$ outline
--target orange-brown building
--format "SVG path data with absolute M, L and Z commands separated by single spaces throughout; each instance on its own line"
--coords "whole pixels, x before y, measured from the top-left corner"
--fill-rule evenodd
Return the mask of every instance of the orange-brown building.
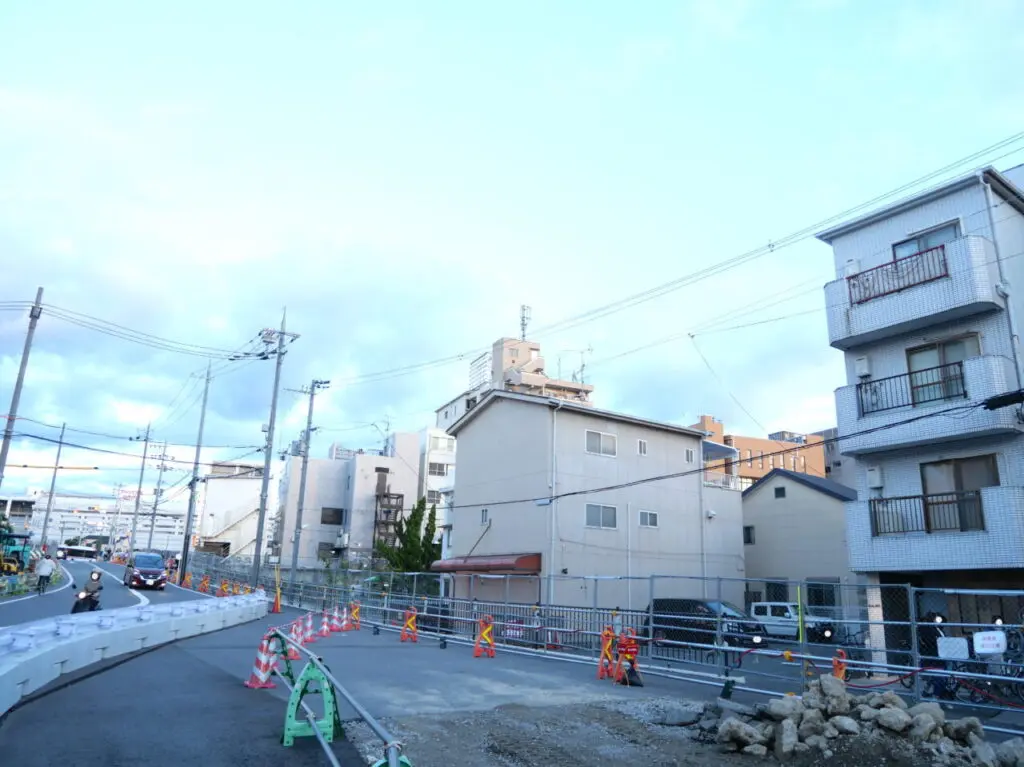
M 776 432 L 765 438 L 724 434 L 724 424 L 711 416 L 702 415 L 698 423 L 689 427 L 709 433 L 708 440 L 735 448 L 739 454 L 736 460 L 706 461 L 706 468 L 712 475 L 719 473 L 738 478 L 730 481 L 738 484 L 739 489 L 745 489 L 775 468 L 781 468 L 825 478 L 825 451 L 821 435 L 807 435 L 790 432 Z M 773 455 L 785 450 L 793 450 L 783 455 Z

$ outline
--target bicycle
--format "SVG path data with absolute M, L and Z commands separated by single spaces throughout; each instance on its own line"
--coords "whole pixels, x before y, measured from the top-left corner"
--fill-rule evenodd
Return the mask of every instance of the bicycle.
M 48 588 L 51 576 L 39 576 L 37 579 L 37 585 L 36 590 L 38 595 L 41 596 L 45 593 Z

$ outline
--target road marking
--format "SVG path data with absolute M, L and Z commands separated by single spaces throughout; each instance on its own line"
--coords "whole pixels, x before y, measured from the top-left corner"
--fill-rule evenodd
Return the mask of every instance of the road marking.
M 58 565 L 66 577 L 66 582 L 62 585 L 52 590 L 48 590 L 47 593 L 55 593 L 64 589 L 70 587 L 73 579 L 70 573 L 63 565 Z M 19 597 L 15 599 L 5 600 L 0 603 L 0 607 L 22 601 L 34 598 L 38 598 L 39 594 L 36 593 L 25 596 Z
M 128 589 L 129 593 L 137 599 L 142 607 L 150 604 L 150 600 L 144 595 L 133 589 Z M 123 580 L 116 577 L 117 576 L 97 563 L 95 566 L 100 572 L 107 576 L 116 580 L 123 585 Z

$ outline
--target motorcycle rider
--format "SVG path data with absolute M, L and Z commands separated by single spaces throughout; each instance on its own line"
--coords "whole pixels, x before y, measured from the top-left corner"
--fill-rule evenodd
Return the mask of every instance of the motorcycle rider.
M 46 554 L 44 558 L 40 559 L 36 564 L 35 571 L 38 578 L 38 588 L 40 593 L 44 593 L 48 586 L 55 569 L 55 565 L 53 562 L 50 554 Z
M 83 590 L 88 595 L 85 597 L 95 604 L 99 602 L 98 592 L 103 589 L 101 580 L 103 572 L 98 569 L 93 569 L 90 574 L 89 579 L 85 584 Z M 72 588 L 77 589 L 77 585 L 72 584 Z

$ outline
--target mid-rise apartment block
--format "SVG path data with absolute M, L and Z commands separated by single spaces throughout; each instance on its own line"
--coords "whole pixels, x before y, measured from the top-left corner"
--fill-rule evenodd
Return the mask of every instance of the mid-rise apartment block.
M 1019 168 L 1004 175 L 990 167 L 819 233 L 818 238 L 832 247 L 837 278 L 825 286 L 829 343 L 845 354 L 848 384 L 835 391 L 841 454 L 856 458 L 854 485 L 858 499 L 846 505 L 850 567 L 880 583 L 908 583 L 930 587 L 1019 587 L 1024 570 L 1024 413 L 1019 406 L 988 410 L 979 407 L 989 397 L 1021 388 L 1022 366 L 1019 332 L 1024 294 L 1024 194 L 1009 178 L 1024 179 Z
M 770 434 L 767 438 L 743 436 L 725 433 L 724 423 L 709 415 L 702 415 L 697 423 L 690 428 L 706 433 L 708 441 L 734 448 L 737 455 L 725 459 L 713 457 L 707 458 L 707 468 L 714 473 L 731 489 L 744 490 L 775 469 L 784 469 L 826 478 L 824 449 L 821 436 L 817 434 L 806 435 L 788 431 L 782 431 Z

